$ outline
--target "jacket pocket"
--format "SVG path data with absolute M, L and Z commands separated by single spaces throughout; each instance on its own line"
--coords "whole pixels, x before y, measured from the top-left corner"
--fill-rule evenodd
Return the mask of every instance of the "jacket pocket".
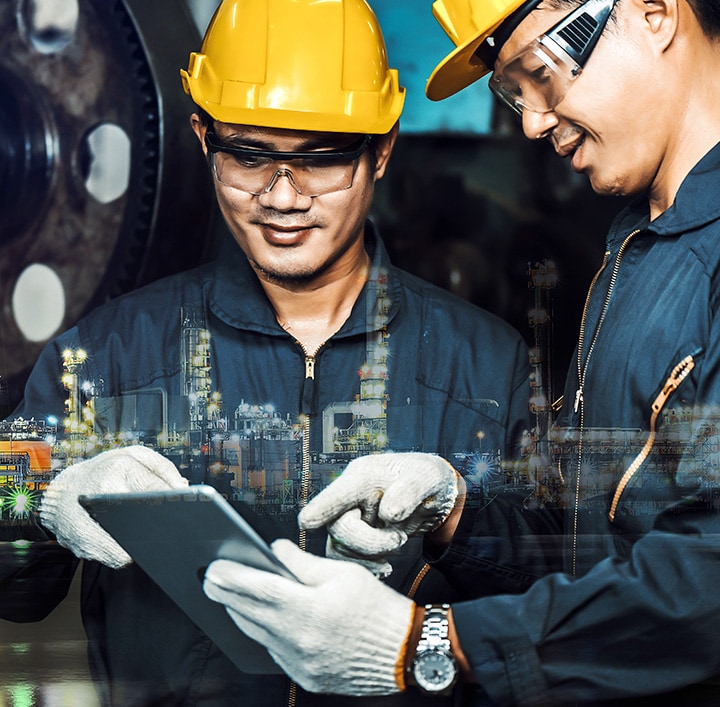
M 617 485 L 610 506 L 608 516 L 610 521 L 614 522 L 619 501 L 623 493 L 650 453 L 655 442 L 657 421 L 668 400 L 694 368 L 696 359 L 702 351 L 698 348 L 693 354 L 689 354 L 680 360 L 673 368 L 651 405 L 650 430 L 646 441 L 642 449 L 627 468 Z

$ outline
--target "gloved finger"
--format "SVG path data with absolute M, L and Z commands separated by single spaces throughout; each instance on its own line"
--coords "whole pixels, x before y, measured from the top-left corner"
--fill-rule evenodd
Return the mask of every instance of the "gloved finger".
M 447 467 L 429 467 L 426 474 L 420 470 L 410 478 L 404 478 L 389 485 L 384 494 L 378 508 L 378 517 L 389 523 L 397 523 L 409 518 L 418 507 L 446 506 L 449 502 L 454 503 L 457 493 L 457 473 L 450 464 L 442 460 Z
M 189 482 L 180 473 L 176 467 L 169 459 L 149 448 L 141 445 L 132 445 L 112 452 L 122 452 L 123 462 L 131 460 L 141 466 L 133 470 L 135 473 L 132 481 L 138 486 L 137 490 L 161 490 L 168 487 L 181 489 L 188 486 Z M 141 469 L 149 471 L 156 478 L 158 483 L 153 483 L 146 473 L 139 473 Z
M 346 512 L 328 526 L 328 531 L 335 543 L 361 555 L 375 556 L 399 549 L 407 540 L 407 536 L 401 529 L 394 527 L 379 528 L 371 526 L 362 519 L 361 509 L 355 508 Z
M 106 536 L 104 539 L 98 539 L 92 552 L 87 552 L 84 559 L 97 561 L 112 569 L 120 569 L 132 564 L 133 560 L 131 556 L 108 534 L 101 528 L 98 530 Z
M 382 490 L 374 487 L 367 491 L 367 481 L 352 475 L 345 476 L 341 475 L 315 497 L 299 512 L 298 520 L 301 529 L 315 529 L 326 525 L 339 517 L 352 508 L 360 507 L 366 509 L 377 504 L 382 496 Z M 374 515 L 374 511 L 370 511 L 370 515 Z
M 283 656 L 274 650 L 278 643 L 278 637 L 283 637 L 287 629 L 287 612 L 294 613 L 291 604 L 302 609 L 302 604 L 290 601 L 289 595 L 281 590 L 290 581 L 281 576 L 259 570 L 225 560 L 217 560 L 208 567 L 203 585 L 204 592 L 210 599 L 223 605 L 231 618 L 241 631 L 251 638 L 266 646 L 271 656 L 286 672 L 290 666 L 285 664 Z
M 369 557 L 360 555 L 353 552 L 347 548 L 334 543 L 331 537 L 328 537 L 326 545 L 326 557 L 337 560 L 352 561 L 366 568 L 378 578 L 383 579 L 389 576 L 392 572 L 392 565 L 382 556 Z
M 119 569 L 132 563 L 133 561 L 129 554 L 82 508 L 82 513 L 78 515 L 72 529 L 72 537 L 66 537 L 64 532 L 58 532 L 57 539 L 60 544 L 68 548 L 78 557 L 88 560 L 97 561 L 113 569 Z
M 297 656 L 293 653 L 292 648 L 288 649 L 283 640 L 287 619 L 282 612 L 275 612 L 269 616 L 263 614 L 257 616 L 239 612 L 232 606 L 226 605 L 226 611 L 238 628 L 247 636 L 265 647 L 273 660 L 285 674 L 290 675 L 293 668 L 297 668 L 298 660 Z M 302 685 L 302 676 L 298 676 L 298 684 L 307 688 L 308 684 Z
M 357 572 L 364 573 L 363 569 L 354 563 L 322 557 L 303 551 L 292 541 L 285 539 L 276 539 L 271 545 L 272 549 L 275 554 L 300 582 L 309 586 L 316 586 L 328 581 L 328 578 L 336 576 L 341 569 L 346 572 Z
M 288 584 L 299 584 L 278 574 L 257 569 L 241 563 L 225 559 L 219 559 L 211 562 L 205 573 L 203 588 L 206 594 L 212 599 L 225 604 L 234 603 L 240 600 L 249 607 L 253 604 L 260 604 L 268 606 L 282 605 L 288 596 Z

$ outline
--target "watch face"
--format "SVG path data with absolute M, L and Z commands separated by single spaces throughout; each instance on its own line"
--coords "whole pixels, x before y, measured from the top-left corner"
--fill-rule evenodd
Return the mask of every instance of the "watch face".
M 437 650 L 420 653 L 414 660 L 413 674 L 418 686 L 422 689 L 429 692 L 439 692 L 448 688 L 454 683 L 457 671 L 454 659 L 445 653 Z

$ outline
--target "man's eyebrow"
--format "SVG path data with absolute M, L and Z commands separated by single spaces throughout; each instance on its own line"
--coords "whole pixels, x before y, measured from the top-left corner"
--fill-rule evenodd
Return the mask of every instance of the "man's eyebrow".
M 252 138 L 253 137 L 236 134 L 238 135 L 222 136 L 218 136 L 222 142 L 228 145 L 237 147 L 267 150 L 273 150 L 274 146 L 266 142 Z
M 235 134 L 228 136 L 217 136 L 225 144 L 235 147 L 245 148 L 269 151 L 276 151 L 285 152 L 288 150 L 280 150 L 276 144 L 248 135 Z M 307 152 L 316 150 L 331 149 L 342 149 L 344 145 L 329 144 L 321 139 L 317 138 L 315 139 L 309 139 L 295 146 L 290 152 Z

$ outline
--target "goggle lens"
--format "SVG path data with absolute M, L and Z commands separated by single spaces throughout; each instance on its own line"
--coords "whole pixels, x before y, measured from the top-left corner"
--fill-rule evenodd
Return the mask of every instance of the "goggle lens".
M 499 67 L 492 75 L 489 82 L 491 90 L 506 104 L 521 116 L 524 108 L 539 113 L 551 112 L 562 100 L 573 82 L 582 72 L 581 67 L 556 45 L 552 40 L 543 36 L 536 39 L 519 53 Z
M 617 0 L 587 0 L 545 33 L 534 40 L 506 62 L 498 64 L 490 78 L 489 87 L 501 100 L 521 116 L 524 109 L 539 113 L 546 113 L 554 110 L 564 98 L 573 83 L 578 77 L 594 49 L 612 12 Z
M 277 152 L 237 147 L 221 143 L 213 132 L 207 131 L 206 140 L 215 177 L 224 185 L 255 195 L 269 192 L 280 177 L 286 177 L 299 194 L 312 197 L 351 188 L 360 158 L 371 142 L 371 136 L 364 136 L 347 148 L 309 152 Z
M 284 162 L 288 167 L 280 167 L 281 163 L 269 158 L 244 158 L 221 152 L 213 154 L 213 166 L 217 180 L 226 185 L 254 195 L 258 195 L 270 191 L 279 177 L 287 176 L 299 194 L 312 197 L 336 191 L 348 189 L 352 186 L 358 160 L 339 160 L 335 162 L 314 162 L 308 159 L 300 159 Z

